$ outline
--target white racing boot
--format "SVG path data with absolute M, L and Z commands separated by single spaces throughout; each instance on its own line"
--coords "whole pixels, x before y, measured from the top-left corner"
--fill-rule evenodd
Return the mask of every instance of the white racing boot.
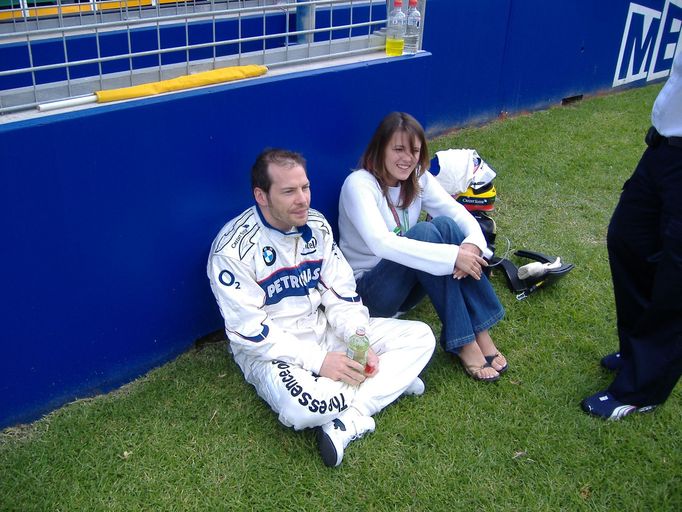
M 340 465 L 342 461 L 345 449 L 350 442 L 361 437 L 366 433 L 372 433 L 375 429 L 375 422 L 372 417 L 361 415 L 355 408 L 350 408 L 343 412 L 335 419 L 319 427 L 318 434 L 318 445 L 324 464 L 329 467 L 336 467 Z
M 421 378 L 417 377 L 403 392 L 401 396 L 421 396 L 425 391 L 425 385 Z
M 524 280 L 530 278 L 539 278 L 551 270 L 556 269 L 561 267 L 561 261 L 559 257 L 552 263 L 547 263 L 535 262 L 524 265 L 518 268 L 518 278 Z

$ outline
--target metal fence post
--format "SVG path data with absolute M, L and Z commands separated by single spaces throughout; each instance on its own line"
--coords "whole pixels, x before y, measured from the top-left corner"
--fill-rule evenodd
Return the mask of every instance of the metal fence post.
M 301 5 L 296 7 L 296 31 L 311 30 L 315 28 L 315 5 Z M 313 33 L 299 34 L 297 40 L 301 44 L 309 44 L 313 42 Z M 297 3 L 305 2 L 307 0 L 297 0 Z

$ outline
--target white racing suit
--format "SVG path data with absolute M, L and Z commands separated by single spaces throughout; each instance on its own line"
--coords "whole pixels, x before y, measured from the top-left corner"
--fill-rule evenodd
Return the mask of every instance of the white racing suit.
M 421 322 L 389 319 L 369 319 L 367 310 L 356 293 L 352 270 L 334 242 L 330 226 L 320 213 L 311 208 L 307 225 L 287 234 L 270 226 L 262 216 L 257 206 L 253 206 L 226 224 L 213 242 L 207 268 L 210 283 L 223 317 L 232 353 L 245 378 L 278 415 L 284 425 L 300 429 L 322 425 L 332 420 L 351 405 L 362 414 L 371 416 L 395 400 L 420 373 L 433 353 L 435 342 L 431 329 Z M 346 340 L 360 326 L 366 327 L 371 346 L 380 358 L 378 373 L 355 387 L 317 375 L 328 351 L 346 351 Z

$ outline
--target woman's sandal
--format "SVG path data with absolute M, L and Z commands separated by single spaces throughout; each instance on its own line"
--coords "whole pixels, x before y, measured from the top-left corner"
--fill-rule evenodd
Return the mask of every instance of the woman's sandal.
M 477 381 L 488 382 L 494 382 L 500 379 L 500 374 L 490 377 L 483 377 L 480 375 L 481 371 L 487 368 L 494 368 L 488 363 L 481 366 L 471 365 L 466 365 L 460 358 L 460 361 L 467 374 L 473 379 Z
M 492 366 L 493 361 L 498 357 L 504 357 L 503 355 L 498 352 L 497 352 L 493 355 L 484 356 L 486 361 L 489 366 Z M 507 371 L 509 365 L 507 362 L 502 368 L 498 369 L 495 368 L 498 373 L 500 375 Z

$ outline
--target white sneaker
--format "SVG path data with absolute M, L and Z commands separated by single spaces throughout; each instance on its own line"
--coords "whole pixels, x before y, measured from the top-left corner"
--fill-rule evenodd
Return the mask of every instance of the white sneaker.
M 329 467 L 336 467 L 340 465 L 342 461 L 345 449 L 350 442 L 361 437 L 366 433 L 372 433 L 375 429 L 375 422 L 372 417 L 355 414 L 345 411 L 340 416 L 320 427 L 318 431 L 318 444 L 324 464 Z
M 403 391 L 402 396 L 421 396 L 425 391 L 425 385 L 423 381 L 418 377 Z

